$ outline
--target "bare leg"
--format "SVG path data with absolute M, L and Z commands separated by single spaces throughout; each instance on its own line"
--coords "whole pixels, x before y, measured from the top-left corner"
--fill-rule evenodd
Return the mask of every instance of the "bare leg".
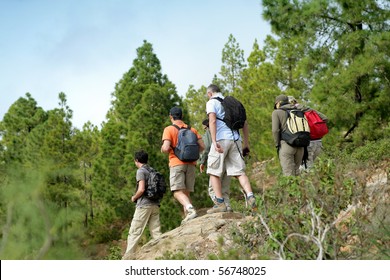
M 253 191 L 252 190 L 252 189 L 248 178 L 246 174 L 242 174 L 244 175 L 237 176 L 238 179 L 241 186 L 244 190 L 247 195 L 248 193 Z
M 214 192 L 216 197 L 220 198 L 224 197 L 222 195 L 222 187 L 220 177 L 214 176 L 215 175 L 210 175 L 210 181 Z

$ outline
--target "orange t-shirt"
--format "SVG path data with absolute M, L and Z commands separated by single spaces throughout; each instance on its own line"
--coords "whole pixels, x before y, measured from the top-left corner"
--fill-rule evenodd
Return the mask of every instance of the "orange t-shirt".
M 171 126 L 166 127 L 163 132 L 162 141 L 167 140 L 171 142 L 171 147 L 175 147 L 177 145 L 178 139 L 178 134 L 179 130 L 175 127 L 173 125 L 169 125 Z M 173 149 L 171 149 L 169 153 L 169 166 L 171 167 L 179 165 L 187 164 L 191 164 L 196 165 L 197 161 L 191 162 L 184 162 L 175 156 Z M 180 127 L 188 127 L 183 121 L 179 120 L 175 120 L 173 123 Z M 201 135 L 199 134 L 197 130 L 192 127 L 191 128 L 191 129 L 196 135 L 198 139 L 201 139 Z

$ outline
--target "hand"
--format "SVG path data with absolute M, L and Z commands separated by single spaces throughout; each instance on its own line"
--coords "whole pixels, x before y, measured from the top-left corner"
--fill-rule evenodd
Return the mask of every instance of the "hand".
M 132 202 L 136 202 L 136 200 L 137 200 L 135 196 L 132 196 L 131 199 Z
M 214 145 L 216 151 L 220 153 L 223 153 L 224 152 L 222 147 L 221 146 L 217 141 Z
M 200 173 L 203 173 L 205 168 L 205 165 L 204 164 L 200 164 Z
M 248 149 L 250 148 L 246 147 L 243 149 L 243 155 L 245 158 L 248 154 L 249 155 L 250 150 Z

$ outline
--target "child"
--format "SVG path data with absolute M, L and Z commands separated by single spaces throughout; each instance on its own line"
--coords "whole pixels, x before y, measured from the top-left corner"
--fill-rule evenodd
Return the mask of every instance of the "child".
M 149 224 L 150 233 L 153 239 L 159 238 L 161 234 L 159 212 L 160 201 L 153 201 L 144 196 L 143 195 L 146 188 L 149 176 L 149 172 L 147 169 L 148 155 L 145 151 L 141 150 L 135 153 L 135 164 L 138 169 L 136 176 L 137 186 L 136 193 L 131 198 L 132 201 L 136 203 L 136 208 L 130 227 L 127 242 L 127 249 L 122 259 L 131 259 L 134 253 L 139 240 L 147 224 Z

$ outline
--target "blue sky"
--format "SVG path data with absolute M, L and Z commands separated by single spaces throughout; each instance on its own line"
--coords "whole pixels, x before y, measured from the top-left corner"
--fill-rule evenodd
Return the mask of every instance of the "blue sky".
M 179 94 L 184 96 L 190 84 L 198 87 L 209 84 L 214 74 L 218 74 L 220 70 L 222 49 L 228 40 L 229 34 L 233 34 L 247 58 L 256 38 L 261 46 L 266 35 L 270 34 L 270 25 L 262 19 L 261 0 L 83 0 L 0 0 L 0 120 L 12 104 L 28 91 L 41 107 L 48 110 L 58 107 L 58 95 L 61 91 L 66 94 L 69 106 L 73 111 L 73 124 L 80 129 L 87 120 L 100 127 L 110 106 L 111 94 L 114 90 L 115 85 L 132 65 L 138 47 L 146 40 L 153 45 L 154 51 L 161 63 L 163 72 L 176 86 Z

